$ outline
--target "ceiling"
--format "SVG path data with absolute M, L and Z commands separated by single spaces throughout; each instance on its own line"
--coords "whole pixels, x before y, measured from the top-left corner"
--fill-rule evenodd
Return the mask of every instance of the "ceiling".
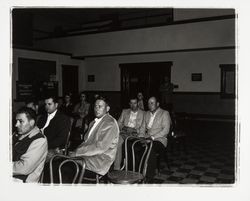
M 63 37 L 75 35 L 92 34 L 98 33 L 131 29 L 150 27 L 167 25 L 179 21 L 191 19 L 198 19 L 222 16 L 234 15 L 235 11 L 234 9 L 184 9 L 162 8 L 78 8 L 28 8 L 12 8 L 12 41 L 14 46 L 32 47 L 35 41 L 53 38 Z
M 49 38 L 70 36 L 71 35 L 87 34 L 103 32 L 120 30 L 137 28 L 148 27 L 171 23 L 173 20 L 173 8 L 105 8 L 31 8 L 16 8 L 12 10 L 13 24 L 13 40 L 14 44 L 25 45 L 32 45 L 34 40 L 40 40 Z

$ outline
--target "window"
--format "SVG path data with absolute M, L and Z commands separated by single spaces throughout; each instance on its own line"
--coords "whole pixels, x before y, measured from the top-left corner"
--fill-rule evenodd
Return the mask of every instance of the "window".
M 235 72 L 236 65 L 234 64 L 222 64 L 220 65 L 221 71 L 221 98 L 235 98 L 236 85 Z

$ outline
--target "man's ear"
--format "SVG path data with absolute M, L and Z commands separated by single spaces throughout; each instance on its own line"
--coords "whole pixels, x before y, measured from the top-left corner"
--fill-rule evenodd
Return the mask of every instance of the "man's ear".
M 58 103 L 55 103 L 56 107 L 57 109 L 58 107 Z
M 159 107 L 159 102 L 157 102 L 157 107 Z
M 107 108 L 107 112 L 109 112 L 110 108 L 110 106 L 107 106 L 106 110 Z
M 32 127 L 35 125 L 35 120 L 33 119 L 32 118 L 29 122 Z

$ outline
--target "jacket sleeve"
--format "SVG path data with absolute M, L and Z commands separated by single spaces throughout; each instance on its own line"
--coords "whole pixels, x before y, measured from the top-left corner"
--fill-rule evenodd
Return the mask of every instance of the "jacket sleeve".
M 57 133 L 55 138 L 52 139 L 54 140 L 50 140 L 48 135 L 48 146 L 51 148 L 56 148 L 61 146 L 65 144 L 66 142 L 67 137 L 70 131 L 70 127 L 71 123 L 69 118 L 65 117 L 60 121 L 60 125 L 58 127 Z
M 125 117 L 124 119 L 125 114 L 124 116 L 125 111 L 123 110 L 118 120 L 118 125 L 120 130 L 122 130 L 122 128 L 124 127 L 124 123 Z
M 162 116 L 162 120 L 161 122 L 162 126 L 162 130 L 159 132 L 154 134 L 153 137 L 154 139 L 162 137 L 166 137 L 168 135 L 170 128 L 171 123 L 171 119 L 169 113 L 166 111 L 164 111 Z
M 23 175 L 27 175 L 33 172 L 37 167 L 45 158 L 47 154 L 48 147 L 47 146 L 47 142 L 46 138 L 41 138 L 34 140 L 30 145 L 26 153 L 22 155 L 19 161 L 16 161 L 12 163 L 13 167 L 13 174 L 16 175 L 22 174 Z
M 114 139 L 117 138 L 117 144 L 118 142 L 118 137 L 119 129 L 117 124 L 115 123 L 117 122 L 111 122 L 107 125 L 103 126 L 105 128 L 101 128 L 101 129 L 98 134 L 98 140 L 91 144 L 83 143 L 76 149 L 76 156 L 89 156 L 98 155 L 103 153 L 113 146 L 117 146 L 115 145 L 111 145 L 114 143 Z

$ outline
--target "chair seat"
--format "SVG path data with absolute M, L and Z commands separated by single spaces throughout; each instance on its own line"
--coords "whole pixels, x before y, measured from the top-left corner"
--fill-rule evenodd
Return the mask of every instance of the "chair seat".
M 138 181 L 142 181 L 144 178 L 142 174 L 138 172 L 129 171 L 121 170 L 115 170 L 113 171 L 108 173 L 108 177 L 110 181 L 111 182 L 117 184 L 131 184 L 138 183 Z

